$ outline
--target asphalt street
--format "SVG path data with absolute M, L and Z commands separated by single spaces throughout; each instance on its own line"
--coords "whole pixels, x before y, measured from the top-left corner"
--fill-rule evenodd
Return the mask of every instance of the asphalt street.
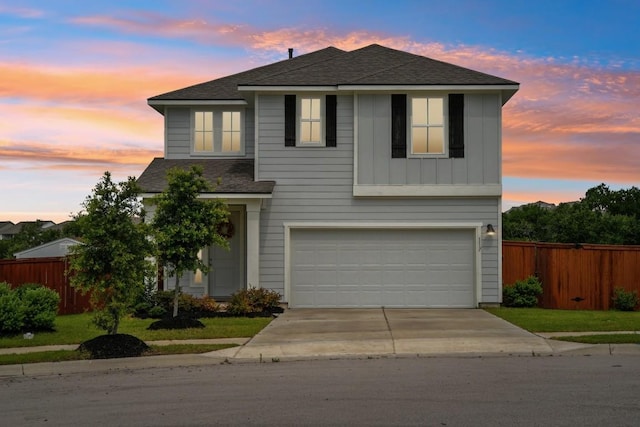
M 225 363 L 197 366 L 73 373 L 60 375 L 11 377 L 0 378 L 0 410 L 3 425 L 20 426 L 119 426 L 300 425 L 536 426 L 541 425 L 568 426 L 637 425 L 640 414 L 640 363 L 635 355 L 555 356 L 437 357 L 375 358 L 278 362 L 276 358 L 265 363 Z

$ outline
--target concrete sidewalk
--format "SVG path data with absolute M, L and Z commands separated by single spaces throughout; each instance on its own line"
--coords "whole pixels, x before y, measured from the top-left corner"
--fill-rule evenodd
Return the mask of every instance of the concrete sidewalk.
M 193 366 L 241 362 L 266 362 L 320 358 L 342 358 L 440 356 L 458 357 L 473 356 L 529 356 L 552 355 L 640 354 L 640 345 L 631 344 L 609 345 L 594 345 L 566 342 L 548 339 L 566 333 L 532 334 L 482 310 L 463 309 L 288 309 L 253 338 L 150 342 L 157 345 L 179 343 L 235 343 L 241 346 L 203 354 L 156 356 L 133 358 L 92 360 L 0 366 L 0 376 L 30 376 L 165 367 Z M 3 349 L 1 353 L 17 353 L 28 349 Z M 59 349 L 66 346 L 47 346 L 47 349 Z M 46 351 L 41 348 L 33 348 L 29 351 Z
M 146 345 L 158 345 L 156 346 L 179 344 L 235 344 L 240 346 L 245 344 L 252 338 L 246 337 L 242 337 L 238 338 L 201 339 L 177 340 L 168 340 L 146 341 Z M 77 344 L 70 345 L 51 345 L 43 346 L 25 347 L 3 348 L 0 349 L 0 355 L 5 354 L 20 354 L 64 350 L 72 351 L 77 349 L 79 345 Z

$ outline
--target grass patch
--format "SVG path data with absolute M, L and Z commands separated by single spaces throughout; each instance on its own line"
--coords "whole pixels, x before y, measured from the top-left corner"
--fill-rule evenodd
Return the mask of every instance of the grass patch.
M 164 330 L 150 331 L 146 329 L 155 319 L 141 319 L 126 317 L 120 324 L 119 333 L 134 335 L 144 341 L 165 340 L 200 339 L 252 337 L 265 327 L 273 319 L 260 317 L 252 318 L 237 317 L 206 318 L 200 319 L 205 325 L 205 329 Z M 50 345 L 77 344 L 105 333 L 91 324 L 91 314 L 84 314 L 57 316 L 55 324 L 56 330 L 52 332 L 37 332 L 33 339 L 27 340 L 20 335 L 12 337 L 0 337 L 0 348 L 28 347 Z
M 0 355 L 0 365 L 28 364 L 32 363 L 57 362 L 81 360 L 85 360 L 89 358 L 85 353 L 74 350 L 61 350 L 57 351 L 52 351 L 16 354 L 6 354 Z M 197 354 L 220 350 L 237 346 L 236 344 L 171 344 L 173 345 L 159 346 L 152 345 L 150 350 L 145 353 L 144 356 L 166 355 L 177 354 Z
M 640 344 L 640 334 L 601 334 L 599 335 L 573 336 L 561 337 L 555 337 L 552 339 L 563 341 L 592 344 Z
M 558 310 L 535 308 L 487 308 L 486 311 L 531 332 L 596 332 L 619 331 L 640 331 L 640 312 L 602 311 L 578 310 Z
M 4 354 L 0 355 L 0 365 L 28 364 L 33 363 L 54 362 L 58 362 L 88 359 L 87 355 L 77 351 L 71 350 L 61 350 L 57 351 L 52 351 L 17 354 Z
M 210 352 L 238 346 L 237 344 L 172 344 L 170 345 L 164 345 L 160 346 L 152 345 L 150 350 L 144 354 L 145 356 L 154 355 L 189 354 L 197 354 Z

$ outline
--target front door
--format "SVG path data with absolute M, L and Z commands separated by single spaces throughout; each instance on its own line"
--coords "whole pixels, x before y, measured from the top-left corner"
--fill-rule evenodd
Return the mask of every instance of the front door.
M 208 278 L 208 294 L 215 299 L 220 300 L 226 300 L 232 294 L 238 290 L 245 288 L 245 251 L 245 214 L 244 207 L 235 207 L 231 206 L 229 218 L 231 226 L 227 228 L 229 239 L 229 250 L 215 246 L 210 247 L 209 251 L 209 260 L 211 268 Z

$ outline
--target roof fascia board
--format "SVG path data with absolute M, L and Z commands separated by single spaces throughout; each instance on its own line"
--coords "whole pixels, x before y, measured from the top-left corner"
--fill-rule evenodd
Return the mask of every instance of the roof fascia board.
M 307 85 L 289 86 L 255 86 L 257 85 L 248 86 L 238 85 L 238 91 L 249 91 L 272 92 L 297 91 L 307 91 L 330 92 L 339 90 L 336 86 L 332 85 L 316 86 L 312 85 L 306 86 Z
M 247 100 L 149 100 L 147 105 L 154 106 L 189 106 L 196 105 L 200 106 L 211 105 L 248 105 Z
M 441 91 L 464 90 L 477 90 L 494 91 L 498 90 L 502 91 L 509 90 L 517 91 L 519 89 L 519 85 L 358 85 L 348 84 L 346 85 L 339 85 L 337 90 L 346 91 L 414 91 L 418 90 L 431 91 L 439 90 Z
M 198 198 L 205 199 L 213 199 L 217 198 L 222 199 L 272 199 L 272 193 L 202 193 L 198 195 Z M 150 199 L 160 194 L 160 192 L 148 192 L 138 195 L 144 199 Z

